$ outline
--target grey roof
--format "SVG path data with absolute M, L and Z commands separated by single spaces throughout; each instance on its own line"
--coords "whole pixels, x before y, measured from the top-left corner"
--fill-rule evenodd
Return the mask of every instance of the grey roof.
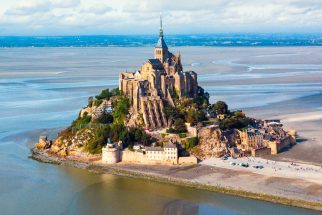
M 146 151 L 163 151 L 163 148 L 159 147 L 145 147 Z
M 169 143 L 165 146 L 163 147 L 166 148 L 177 148 L 176 145 L 170 142 L 171 143 Z
M 163 38 L 163 36 L 160 36 L 155 47 L 158 48 L 166 48 L 167 49 L 168 48 Z
M 152 66 L 153 69 L 158 70 L 162 70 L 164 69 L 163 65 L 159 59 L 148 59 L 148 62 L 150 62 Z

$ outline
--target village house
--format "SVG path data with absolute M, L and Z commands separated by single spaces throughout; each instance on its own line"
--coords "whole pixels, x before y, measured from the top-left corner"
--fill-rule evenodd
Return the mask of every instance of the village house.
M 240 132 L 241 144 L 238 148 L 242 153 L 250 154 L 255 157 L 260 156 L 271 154 L 276 154 L 295 143 L 295 138 L 296 132 L 292 135 L 287 132 L 283 129 L 283 125 L 281 124 L 280 120 L 264 120 L 263 122 L 259 122 L 256 128 L 250 126 L 246 128 Z

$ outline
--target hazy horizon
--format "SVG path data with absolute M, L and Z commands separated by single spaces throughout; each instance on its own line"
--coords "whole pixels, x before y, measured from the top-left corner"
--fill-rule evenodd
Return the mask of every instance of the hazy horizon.
M 322 34 L 253 34 L 166 34 L 165 39 L 168 45 L 172 47 L 179 46 L 200 46 L 223 47 L 271 47 L 275 46 L 279 47 L 286 46 L 322 46 Z M 53 36 L 0 36 L 0 47 L 116 47 L 139 47 L 154 46 L 157 40 L 158 36 L 157 34 L 143 35 L 87 35 Z

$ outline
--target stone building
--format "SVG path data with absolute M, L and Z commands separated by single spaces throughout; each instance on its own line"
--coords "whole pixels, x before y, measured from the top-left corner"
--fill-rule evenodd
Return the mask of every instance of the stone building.
M 264 135 L 257 129 L 250 127 L 249 127 L 244 130 L 240 132 L 242 150 L 249 151 L 252 149 L 262 148 L 265 147 L 263 139 L 264 139 Z
M 242 131 L 240 131 L 241 144 L 237 147 L 243 152 L 249 153 L 254 157 L 266 155 L 271 154 L 276 154 L 280 152 L 284 149 L 296 143 L 295 137 L 297 132 L 293 131 L 290 134 L 283 129 L 283 125 L 281 124 L 280 120 L 265 120 L 263 123 L 263 127 L 260 128 L 248 127 Z
M 106 163 L 111 163 L 109 164 L 117 163 L 121 161 L 121 154 L 122 146 L 122 142 L 120 142 L 112 144 L 109 138 L 109 141 L 106 146 L 102 148 L 102 161 Z
M 177 164 L 178 162 L 178 149 L 176 143 L 173 143 L 171 140 L 169 143 L 162 148 L 160 147 L 146 147 L 146 156 L 148 160 L 152 161 L 168 163 Z
M 198 92 L 198 86 L 197 75 L 195 72 L 191 71 L 184 72 L 181 62 L 181 54 L 173 55 L 168 49 L 168 47 L 164 40 L 162 25 L 162 21 L 160 18 L 160 32 L 158 40 L 154 50 L 154 58 L 146 61 L 137 72 L 124 72 L 120 74 L 119 81 L 119 89 L 129 98 L 132 105 L 134 113 L 141 113 L 143 116 L 144 122 L 147 128 L 155 129 L 156 128 L 163 128 L 167 126 L 167 121 L 164 112 L 164 105 L 175 105 L 171 96 L 176 95 L 180 98 L 183 97 L 195 97 Z

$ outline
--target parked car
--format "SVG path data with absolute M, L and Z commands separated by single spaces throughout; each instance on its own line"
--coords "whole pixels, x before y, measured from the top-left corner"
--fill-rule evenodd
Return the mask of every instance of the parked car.
M 234 162 L 230 162 L 230 165 L 235 166 L 237 164 Z
M 249 164 L 247 163 L 248 164 L 242 163 L 241 164 L 242 167 L 247 167 L 245 168 L 249 167 Z
M 265 168 L 261 165 L 255 165 L 251 167 L 253 167 L 253 168 L 257 169 L 261 169 Z

